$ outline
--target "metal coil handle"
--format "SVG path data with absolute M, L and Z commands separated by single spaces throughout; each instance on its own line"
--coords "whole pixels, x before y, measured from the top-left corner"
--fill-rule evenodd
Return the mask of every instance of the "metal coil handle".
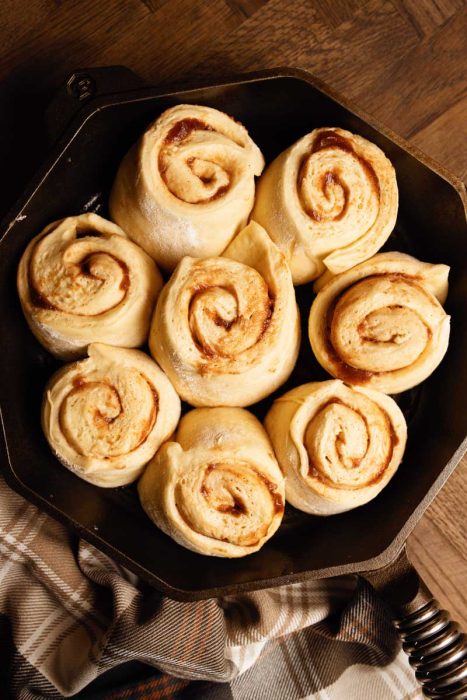
M 449 700 L 465 700 L 467 696 L 467 640 L 456 622 L 452 621 L 447 611 L 440 609 L 436 600 L 432 600 L 412 614 L 395 620 L 395 625 L 401 637 L 404 651 L 408 654 L 410 662 L 427 698 L 449 698 Z
M 440 698 L 444 700 L 467 700 L 467 639 L 457 623 L 451 620 L 449 613 L 441 608 L 409 561 L 405 548 L 391 565 L 375 571 L 362 574 L 389 604 L 393 613 L 395 626 L 399 633 L 404 650 L 426 697 L 432 700 Z

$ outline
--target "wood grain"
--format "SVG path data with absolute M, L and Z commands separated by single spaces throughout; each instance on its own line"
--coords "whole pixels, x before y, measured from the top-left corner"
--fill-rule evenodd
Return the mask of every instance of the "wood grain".
M 443 489 L 417 525 L 408 542 L 408 550 L 412 561 L 437 599 L 466 630 L 467 628 L 467 542 L 466 538 L 467 524 L 466 512 L 467 492 L 467 458 L 465 457 Z
M 317 9 L 322 18 L 324 24 L 332 29 L 336 28 L 346 20 L 352 20 L 353 15 L 363 3 L 359 0 L 323 0 L 317 4 Z
M 394 0 L 395 4 L 411 23 L 420 37 L 429 37 L 459 10 L 463 7 L 463 0 L 425 0 L 421 2 L 418 0 Z
M 467 165 L 466 148 L 461 146 L 467 144 L 467 93 L 461 99 L 414 133 L 412 140 L 414 144 L 429 154 L 440 163 L 448 163 L 451 170 L 456 173 L 463 181 L 467 183 Z
M 392 3 L 370 0 L 358 8 L 351 21 L 347 20 L 332 30 L 323 22 L 322 13 L 317 9 L 318 3 L 297 3 L 292 0 L 271 0 L 260 13 L 252 18 L 219 44 L 215 55 L 201 67 L 203 74 L 211 74 L 215 66 L 221 64 L 227 66 L 236 72 L 253 69 L 259 64 L 266 67 L 281 65 L 299 65 L 310 70 L 349 97 L 353 97 L 366 91 L 370 82 L 377 84 L 391 71 L 402 50 L 415 47 L 418 41 L 417 34 L 411 25 L 398 11 Z M 276 26 L 281 26 L 281 34 L 273 30 Z M 388 52 L 388 45 L 393 45 L 393 51 Z M 242 51 L 237 50 L 240 44 L 244 47 Z M 199 71 L 198 66 L 192 73 Z
M 44 152 L 41 116 L 52 91 L 70 70 L 88 65 L 124 64 L 152 83 L 176 81 L 190 76 L 195 81 L 228 73 L 281 65 L 292 65 L 309 69 L 397 132 L 409 139 L 463 179 L 467 178 L 467 8 L 464 0 L 211 0 L 202 2 L 189 0 L 51 0 L 4 0 L 0 7 L 0 101 L 0 160 L 8 165 L 8 175 L 2 188 L 1 213 L 13 202 Z M 465 459 L 414 531 L 410 541 L 410 555 L 437 597 L 467 627 L 467 546 L 466 541 L 467 463 Z
M 259 9 L 266 4 L 267 0 L 225 0 L 226 4 L 235 12 L 238 13 L 242 20 L 246 19 L 255 13 Z
M 384 88 L 384 82 L 380 81 L 370 84 L 370 95 L 361 93 L 357 96 L 366 108 L 382 119 L 396 131 L 407 137 L 413 136 L 467 95 L 466 47 L 467 27 L 467 9 L 455 15 L 429 39 L 424 39 L 393 65 L 390 77 L 390 90 Z M 408 80 L 408 70 L 412 79 Z

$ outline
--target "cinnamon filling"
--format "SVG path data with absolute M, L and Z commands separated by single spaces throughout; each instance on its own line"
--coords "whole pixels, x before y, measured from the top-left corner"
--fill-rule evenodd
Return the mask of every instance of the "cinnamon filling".
M 28 271 L 28 280 L 30 301 L 35 307 L 50 310 L 60 311 L 64 313 L 71 313 L 75 316 L 97 317 L 105 313 L 118 306 L 122 301 L 121 299 L 104 311 L 97 314 L 81 314 L 75 311 L 67 311 L 62 309 L 47 298 L 38 287 L 33 277 L 30 263 Z M 110 253 L 102 251 L 103 254 L 113 259 L 121 269 L 122 273 L 122 278 L 119 285 L 119 289 L 123 292 L 125 297 L 130 285 L 130 272 L 127 264 Z M 104 279 L 92 273 L 91 268 L 92 257 L 100 252 L 95 250 L 77 263 L 80 273 L 85 276 L 103 282 Z M 101 236 L 98 232 L 89 233 L 86 231 L 86 236 L 90 235 Z M 73 284 L 73 277 L 70 277 L 70 283 Z M 31 256 L 31 261 L 34 254 L 34 250 Z M 39 240 L 36 245 L 40 242 Z
M 271 323 L 275 306 L 275 297 L 272 292 L 268 289 L 268 300 L 266 306 L 266 312 L 262 324 L 261 330 L 255 342 L 259 343 L 267 331 Z M 216 352 L 210 347 L 205 345 L 200 338 L 197 337 L 196 333 L 192 333 L 193 341 L 197 348 L 204 356 L 210 360 L 217 357 L 230 358 L 234 358 L 235 354 Z M 240 322 L 241 317 L 237 317 L 231 320 L 223 319 L 217 312 L 213 311 L 208 314 L 216 326 L 225 328 L 227 334 L 234 325 Z M 194 287 L 188 310 L 188 315 L 191 315 L 193 306 L 198 296 L 209 289 L 217 287 L 218 285 L 201 284 Z M 204 362 L 200 368 L 200 372 L 207 371 Z M 225 289 L 229 292 L 235 295 L 235 290 Z
M 379 180 L 371 164 L 361 156 L 357 154 L 352 144 L 349 140 L 333 131 L 328 130 L 320 133 L 313 144 L 312 153 L 329 148 L 338 148 L 351 154 L 357 159 L 365 171 L 375 193 L 379 198 L 381 193 Z
M 213 131 L 212 127 L 199 119 L 193 118 L 186 118 L 177 122 L 168 132 L 163 143 L 169 145 L 175 143 L 179 143 L 186 139 L 194 130 Z
M 103 237 L 103 234 L 99 231 L 95 229 L 85 228 L 77 228 L 76 231 L 76 239 L 80 239 L 88 237 L 92 237 L 99 238 Z
M 332 326 L 335 309 L 340 299 L 352 286 L 343 291 L 341 295 L 333 300 L 328 309 L 325 322 L 324 342 L 326 346 L 326 350 L 331 360 L 335 366 L 335 374 L 348 383 L 366 384 L 375 375 L 381 376 L 390 372 L 392 370 L 374 371 L 365 370 L 351 366 L 341 358 L 332 344 L 331 335 Z M 364 278 L 365 281 L 373 278 L 384 277 L 393 282 L 403 280 L 425 293 L 429 297 L 428 293 L 421 287 L 417 283 L 415 277 L 401 273 L 377 273 Z M 369 336 L 362 335 L 362 339 L 368 342 L 376 343 L 381 342 L 376 339 Z M 359 325 L 358 329 L 361 334 L 364 330 L 364 320 Z M 432 337 L 432 332 L 430 328 L 426 326 L 426 330 L 428 338 Z M 387 308 L 396 309 L 405 307 L 395 304 Z M 355 284 L 359 283 L 364 280 L 358 280 Z
M 284 509 L 284 503 L 281 495 L 277 491 L 277 485 L 269 480 L 260 472 L 255 469 L 250 468 L 255 474 L 266 486 L 271 496 L 275 513 L 281 513 Z M 216 508 L 219 512 L 226 513 L 230 513 L 234 515 L 246 514 L 247 510 L 246 506 L 238 495 L 231 494 L 234 502 L 232 505 L 222 504 Z M 216 469 L 221 469 L 225 466 L 221 463 L 213 463 L 206 467 L 204 478 L 200 488 L 200 492 L 205 498 L 209 497 L 211 491 L 206 484 L 206 479 L 211 472 Z
M 301 191 L 303 180 L 306 178 L 305 171 L 308 160 L 315 153 L 325 149 L 339 149 L 349 154 L 357 160 L 365 172 L 374 192 L 379 199 L 381 194 L 379 181 L 375 171 L 370 163 L 361 156 L 357 154 L 352 144 L 349 140 L 333 131 L 326 130 L 319 133 L 313 144 L 311 151 L 303 157 L 299 170 L 298 177 L 298 187 L 299 197 Z M 331 186 L 335 184 L 339 186 L 342 190 L 344 195 L 344 204 L 341 210 L 332 220 L 339 221 L 344 217 L 348 209 L 349 199 L 349 189 L 345 182 L 341 179 L 339 171 L 328 171 L 321 177 L 320 184 L 321 188 L 325 196 L 328 197 L 328 191 Z M 326 218 L 319 214 L 319 212 L 309 207 L 300 197 L 303 208 L 307 215 L 315 221 L 319 222 Z
M 336 369 L 335 370 L 337 376 L 350 384 L 354 383 L 359 384 L 366 384 L 376 374 L 384 374 L 384 372 L 378 373 L 357 368 L 350 365 L 339 356 L 334 347 L 331 340 L 331 330 L 335 308 L 340 298 L 336 298 L 330 305 L 326 315 L 324 337 L 324 342 L 326 346 L 326 350 Z
M 106 387 L 116 398 L 118 405 L 118 410 L 116 416 L 108 416 L 103 414 L 99 409 L 95 409 L 93 416 L 93 421 L 99 433 L 105 433 L 108 428 L 117 420 L 124 411 L 122 400 L 120 394 L 112 383 L 106 379 L 100 380 L 87 381 L 85 376 L 76 376 L 72 382 L 72 388 L 68 395 L 71 396 L 76 393 L 87 390 L 94 387 Z M 141 429 L 140 436 L 130 451 L 136 450 L 147 438 L 153 428 L 156 421 L 159 407 L 159 396 L 155 387 L 144 375 L 140 373 L 141 376 L 147 384 L 153 397 L 153 403 L 150 414 L 143 424 Z M 61 410 L 59 413 L 59 424 L 61 432 L 66 435 L 67 431 L 63 423 Z M 123 453 L 110 456 L 98 456 L 102 459 L 115 459 L 121 457 Z M 74 445 L 76 451 L 84 456 L 94 456 L 92 455 L 85 455 L 80 451 L 78 446 Z
M 164 139 L 163 143 L 165 147 L 169 147 L 180 144 L 188 138 L 195 131 L 215 131 L 210 125 L 196 118 L 186 118 L 177 122 L 168 132 Z M 209 197 L 189 202 L 193 204 L 204 204 L 209 203 L 224 196 L 230 188 L 230 176 L 228 183 L 218 187 L 216 191 Z M 166 173 L 167 166 L 164 161 L 166 157 L 166 148 L 161 148 L 158 159 L 158 166 L 161 177 L 165 183 L 170 189 Z M 202 183 L 208 185 L 213 182 L 213 176 L 195 175 L 200 179 Z M 194 156 L 187 159 L 186 164 L 190 169 L 195 160 Z M 172 192 L 176 197 L 176 194 Z
M 353 486 L 347 484 L 343 485 L 334 482 L 323 474 L 318 465 L 312 462 L 309 454 L 309 465 L 308 476 L 317 480 L 326 485 L 335 489 L 348 490 L 356 490 L 374 485 L 380 481 L 384 474 L 392 459 L 394 450 L 399 441 L 389 416 L 381 406 L 377 405 L 377 409 L 384 417 L 385 424 L 390 440 L 389 448 L 376 474 L 366 482 Z M 328 407 L 333 404 L 339 404 L 348 408 L 358 415 L 363 421 L 367 430 L 367 435 L 370 434 L 369 424 L 366 415 L 354 407 L 349 407 L 343 400 L 338 397 L 332 397 L 322 405 L 316 415 L 318 415 Z M 352 460 L 352 468 L 358 468 L 368 452 L 369 446 L 369 440 L 363 457 Z

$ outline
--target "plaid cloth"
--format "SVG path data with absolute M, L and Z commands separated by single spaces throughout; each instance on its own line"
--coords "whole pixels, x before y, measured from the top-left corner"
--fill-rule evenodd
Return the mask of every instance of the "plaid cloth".
M 158 669 L 151 677 L 120 688 L 80 697 L 123 699 L 135 698 L 197 698 L 215 700 L 292 700 L 303 698 L 329 700 L 422 698 L 415 678 L 398 643 L 387 611 L 368 585 L 351 577 L 312 582 L 204 602 L 180 603 L 166 598 L 141 582 L 102 553 L 74 535 L 11 491 L 0 478 L 0 696 L 23 699 L 71 697 L 105 671 L 133 659 Z

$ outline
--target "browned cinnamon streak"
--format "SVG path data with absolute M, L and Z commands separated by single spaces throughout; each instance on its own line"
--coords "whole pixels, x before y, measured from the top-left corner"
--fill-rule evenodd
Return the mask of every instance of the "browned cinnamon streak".
M 117 261 L 120 266 L 122 270 L 122 278 L 119 286 L 120 290 L 126 293 L 130 286 L 130 278 L 129 269 L 127 265 L 121 261 Z M 113 259 L 117 260 L 116 258 Z
M 164 146 L 178 145 L 188 138 L 193 131 L 215 131 L 210 125 L 196 118 L 186 118 L 177 122 L 168 132 L 164 140 Z M 230 189 L 230 176 L 229 183 L 220 187 L 208 198 L 203 198 L 191 204 L 203 204 L 211 202 L 223 196 Z M 162 148 L 159 153 L 158 162 L 159 171 L 162 178 L 167 186 L 166 167 L 164 163 L 165 150 Z M 213 181 L 211 177 L 200 177 L 199 179 L 205 184 L 209 184 Z M 187 159 L 187 166 L 191 168 L 192 164 L 196 158 L 191 157 Z
M 284 503 L 281 495 L 277 491 L 277 485 L 269 480 L 260 472 L 253 468 L 249 467 L 266 486 L 271 496 L 275 513 L 281 513 L 284 509 Z M 221 504 L 215 509 L 219 512 L 231 514 L 235 516 L 239 516 L 247 513 L 247 507 L 237 494 L 231 494 L 234 504 Z M 206 467 L 204 479 L 200 488 L 200 492 L 206 499 L 210 494 L 210 490 L 205 481 L 208 475 L 215 469 L 222 469 L 224 465 L 221 463 L 213 463 Z M 241 474 L 238 479 L 241 480 Z
M 331 336 L 331 330 L 335 308 L 340 298 L 338 297 L 332 301 L 328 309 L 325 320 L 324 339 L 327 352 L 335 367 L 335 374 L 341 379 L 350 383 L 363 384 L 368 383 L 374 374 L 384 374 L 384 372 L 378 373 L 373 372 L 354 367 L 346 362 L 339 356 L 332 343 Z
M 164 140 L 164 144 L 179 143 L 186 139 L 192 132 L 196 130 L 213 131 L 212 127 L 208 124 L 196 118 L 185 118 L 175 123 L 175 124 L 168 132 Z
M 99 238 L 103 237 L 103 233 L 95 229 L 87 228 L 78 228 L 75 235 L 76 239 L 80 239 L 88 237 L 94 237 Z
M 311 151 L 303 157 L 299 170 L 298 179 L 298 188 L 299 196 L 302 183 L 305 176 L 304 172 L 307 162 L 311 155 L 321 150 L 328 149 L 339 149 L 349 153 L 352 157 L 356 158 L 365 172 L 377 197 L 380 198 L 381 191 L 378 178 L 371 164 L 356 152 L 351 142 L 346 138 L 331 130 L 324 130 L 318 134 L 313 144 Z M 344 205 L 341 210 L 332 220 L 337 222 L 343 218 L 348 208 L 349 198 L 349 189 L 345 182 L 341 179 L 339 171 L 327 171 L 321 178 L 320 183 L 324 193 L 327 197 L 327 191 L 330 186 L 337 183 L 342 189 L 344 193 Z M 314 220 L 320 222 L 323 218 L 316 210 L 308 208 L 302 199 L 302 205 L 305 212 Z
M 227 513 L 236 517 L 247 513 L 247 509 L 245 504 L 238 496 L 232 495 L 233 501 L 233 505 L 224 504 L 220 504 L 217 508 L 218 512 Z
M 384 418 L 390 439 L 390 443 L 388 451 L 384 459 L 381 464 L 379 471 L 370 479 L 363 484 L 353 486 L 349 485 L 341 485 L 332 481 L 326 477 L 315 463 L 312 462 L 309 454 L 309 466 L 308 475 L 326 485 L 339 490 L 356 490 L 368 487 L 379 482 L 383 476 L 392 459 L 394 449 L 399 441 L 389 416 L 385 410 L 375 403 L 376 409 L 380 411 Z M 329 405 L 338 404 L 345 406 L 360 416 L 364 422 L 367 430 L 367 435 L 369 435 L 369 425 L 365 414 L 353 407 L 349 407 L 343 400 L 338 397 L 332 397 L 323 404 L 313 418 L 317 416 L 326 409 Z M 369 441 L 367 438 L 367 447 L 363 456 L 352 460 L 352 468 L 357 468 L 365 457 L 369 448 Z
M 270 325 L 275 306 L 275 295 L 268 289 L 268 299 L 266 316 L 263 321 L 262 328 L 256 342 L 261 340 Z M 231 358 L 235 356 L 228 353 L 215 353 L 210 347 L 206 346 L 193 333 L 193 340 L 196 346 L 205 357 L 211 359 L 220 356 L 226 358 Z M 234 325 L 240 321 L 240 316 L 230 321 L 223 319 L 217 312 L 213 311 L 209 314 L 216 326 L 225 328 L 227 333 Z M 191 315 L 193 304 L 198 296 L 209 289 L 220 287 L 215 284 L 200 284 L 193 288 L 188 311 L 188 315 Z M 235 290 L 220 286 L 226 291 L 235 295 Z M 206 365 L 203 363 L 200 368 L 200 372 L 207 371 Z
M 227 331 L 229 331 L 233 324 L 235 323 L 236 319 L 229 321 L 221 317 L 215 312 L 214 311 L 211 315 L 214 322 L 216 326 L 222 327 Z
M 154 426 L 156 421 L 159 408 L 159 395 L 154 385 L 143 375 L 142 375 L 149 387 L 151 391 L 153 397 L 153 401 L 151 413 L 145 425 L 142 429 L 140 434 L 140 438 L 138 442 L 136 448 L 144 442 Z
M 411 275 L 407 273 L 396 271 L 398 272 L 376 272 L 366 277 L 362 278 L 362 280 L 357 280 L 360 281 L 375 278 L 385 277 L 394 282 L 401 280 L 419 288 L 425 293 L 428 293 L 424 289 L 419 283 L 422 278 L 418 275 Z
M 37 287 L 32 275 L 31 262 L 30 263 L 28 273 L 29 298 L 34 307 L 50 310 L 62 311 L 62 309 L 51 302 Z M 111 258 L 118 264 L 122 271 L 122 277 L 119 288 L 125 295 L 130 285 L 130 273 L 127 264 L 107 251 L 102 251 L 102 254 Z M 93 256 L 99 253 L 99 251 L 93 251 L 78 263 L 81 274 L 102 281 L 102 278 L 92 273 L 90 267 L 91 261 Z M 118 306 L 121 302 L 121 300 L 114 305 L 103 312 L 96 314 L 81 314 L 74 311 L 72 315 L 79 316 L 99 316 Z M 42 241 L 38 241 L 32 250 L 30 261 L 33 259 L 35 247 Z
M 273 502 L 274 507 L 274 511 L 276 514 L 284 512 L 284 502 L 282 497 L 276 490 L 276 485 L 270 482 L 263 478 L 271 494 Z
M 112 392 L 116 397 L 119 405 L 119 409 L 117 415 L 113 417 L 105 416 L 97 408 L 94 412 L 93 419 L 97 429 L 103 432 L 124 412 L 122 401 L 119 393 L 115 386 L 108 380 L 104 378 L 101 380 L 87 381 L 86 377 L 79 375 L 72 380 L 73 389 L 69 392 L 68 396 L 93 387 L 104 386 Z M 153 406 L 149 417 L 143 424 L 138 442 L 133 448 L 134 451 L 146 440 L 154 425 L 156 420 L 159 407 L 159 395 L 155 387 L 146 376 L 141 373 L 139 374 L 147 384 L 153 397 Z M 62 419 L 62 409 L 59 410 L 59 423 L 62 434 L 66 435 Z M 123 453 L 115 455 L 100 457 L 103 459 L 115 459 L 121 457 Z M 75 450 L 80 454 L 84 456 L 93 456 L 84 454 L 77 445 L 74 445 Z

